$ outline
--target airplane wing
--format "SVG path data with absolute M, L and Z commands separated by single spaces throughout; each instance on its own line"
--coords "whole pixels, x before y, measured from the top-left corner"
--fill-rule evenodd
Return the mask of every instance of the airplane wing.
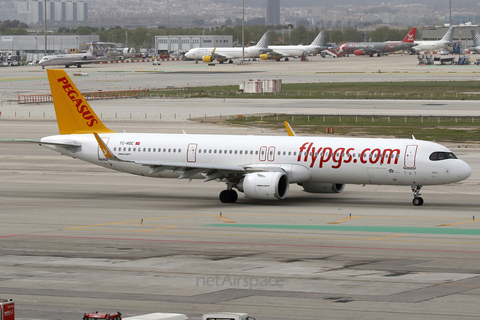
M 173 172 L 182 172 L 178 179 L 183 179 L 190 178 L 197 174 L 203 174 L 205 177 L 204 182 L 215 180 L 219 181 L 231 175 L 235 175 L 239 174 L 242 175 L 247 172 L 244 167 L 240 166 L 217 165 L 196 163 L 180 162 L 155 162 L 135 161 L 136 164 L 147 166 L 151 168 L 150 174 L 158 173 L 166 170 L 170 170 Z
M 281 58 L 288 57 L 291 55 L 285 52 L 280 51 L 282 50 L 274 50 L 268 53 L 268 57 L 272 59 L 277 59 Z
M 61 65 L 76 66 L 76 65 L 91 64 L 98 63 L 104 61 L 113 61 L 113 59 L 109 60 L 98 59 L 92 60 L 87 60 L 79 59 L 77 60 L 72 60 L 68 62 L 64 63 L 60 63 Z
M 224 60 L 235 59 L 238 58 L 232 55 L 226 54 L 221 54 L 214 52 L 212 52 L 211 56 L 213 61 L 215 59 L 220 60 Z

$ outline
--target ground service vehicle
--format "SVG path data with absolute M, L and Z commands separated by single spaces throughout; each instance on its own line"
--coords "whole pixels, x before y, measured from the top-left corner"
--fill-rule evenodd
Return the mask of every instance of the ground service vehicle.
M 14 306 L 14 302 L 12 299 L 8 300 L 6 300 L 0 299 L 0 320 L 14 320 L 15 318 Z

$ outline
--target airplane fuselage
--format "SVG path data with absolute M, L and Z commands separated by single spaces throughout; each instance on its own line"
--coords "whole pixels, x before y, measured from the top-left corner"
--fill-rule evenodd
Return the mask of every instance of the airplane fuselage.
M 355 54 L 356 51 L 361 50 L 363 51 L 363 54 L 373 53 L 371 54 L 389 53 L 404 50 L 413 47 L 414 43 L 403 42 L 399 41 L 391 41 L 389 42 L 380 42 L 350 43 L 346 43 L 338 47 L 337 53 L 342 54 Z
M 182 164 L 193 167 L 211 165 L 251 168 L 253 170 L 278 168 L 287 173 L 290 183 L 324 183 L 402 185 L 434 185 L 452 183 L 466 179 L 471 173 L 470 167 L 463 161 L 455 158 L 449 149 L 439 144 L 418 140 L 396 139 L 345 138 L 253 136 L 247 136 L 168 134 L 113 133 L 100 134 L 101 138 L 122 162 L 110 161 L 104 158 L 93 135 L 79 134 L 44 137 L 41 142 L 78 142 L 82 146 L 68 149 L 59 146 L 43 145 L 48 148 L 66 155 L 108 168 L 138 175 L 161 178 L 179 178 L 182 174 L 173 170 L 153 170 L 156 164 L 168 167 L 168 163 Z M 430 160 L 433 153 L 441 153 L 441 159 Z M 206 178 L 198 174 L 188 178 Z
M 39 65 L 43 66 L 62 65 L 75 65 L 80 64 L 85 61 L 95 60 L 97 58 L 93 54 L 87 53 L 81 54 L 71 54 L 57 55 L 53 55 L 45 56 L 40 60 Z
M 448 47 L 450 43 L 447 41 L 438 40 L 440 41 L 415 41 L 415 45 L 412 49 L 416 51 L 429 51 L 436 50 Z

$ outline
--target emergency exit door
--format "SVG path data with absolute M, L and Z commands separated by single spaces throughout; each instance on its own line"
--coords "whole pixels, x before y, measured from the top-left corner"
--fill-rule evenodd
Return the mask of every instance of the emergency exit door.
M 404 160 L 404 169 L 416 169 L 416 155 L 418 147 L 417 145 L 407 145 Z

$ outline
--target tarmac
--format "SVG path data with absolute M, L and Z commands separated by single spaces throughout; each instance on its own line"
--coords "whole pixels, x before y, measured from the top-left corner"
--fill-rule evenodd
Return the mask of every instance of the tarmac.
M 422 188 L 423 206 L 415 207 L 411 204 L 412 194 L 408 187 L 347 185 L 342 194 L 307 194 L 293 184 L 286 200 L 266 202 L 248 200 L 240 196 L 236 204 L 223 204 L 217 199 L 224 183 L 145 178 L 112 171 L 60 155 L 34 144 L 0 143 L 0 268 L 0 291 L 3 299 L 15 299 L 17 320 L 81 319 L 83 313 L 120 311 L 125 316 L 156 312 L 179 312 L 198 320 L 202 313 L 221 311 L 245 312 L 259 320 L 316 319 L 477 319 L 480 311 L 478 300 L 480 292 L 480 234 L 478 217 L 480 182 L 480 150 L 477 145 L 445 144 L 460 158 L 468 162 L 474 172 L 468 180 L 450 185 Z M 285 131 L 217 125 L 186 120 L 193 117 L 265 113 L 281 110 L 314 114 L 417 114 L 478 116 L 477 103 L 469 101 L 391 101 L 319 100 L 273 101 L 206 99 L 129 99 L 89 102 L 97 113 L 102 113 L 104 123 L 115 131 L 232 134 L 263 134 L 286 135 Z M 0 139 L 18 138 L 37 139 L 58 132 L 51 104 L 1 106 Z M 317 68 L 327 68 L 341 60 L 346 64 L 356 59 L 360 71 L 366 64 L 395 58 L 416 61 L 413 56 L 379 58 L 355 57 L 336 59 L 319 59 Z M 263 62 L 254 63 L 295 67 L 302 76 L 296 75 L 290 79 L 305 78 L 306 70 L 317 61 Z M 47 90 L 43 79 L 13 80 L 11 85 L 26 90 Z M 423 71 L 416 75 L 397 73 L 391 65 L 391 74 L 411 79 L 431 76 L 438 80 L 449 74 L 447 70 L 432 76 Z M 85 77 L 74 77 L 77 86 L 100 84 L 110 86 L 109 82 L 91 82 Z M 198 81 L 197 76 L 217 82 L 218 74 L 190 75 L 190 82 Z M 142 72 L 131 72 L 130 84 L 146 81 Z M 92 74 L 106 72 L 103 66 L 89 66 L 81 69 Z M 4 68 L 15 78 L 22 78 L 26 69 Z M 458 79 L 475 77 L 473 69 L 462 69 Z M 6 95 L 13 94 L 4 81 L 0 80 L 0 90 Z M 127 73 L 127 66 L 116 66 L 108 71 Z M 154 66 L 130 64 L 129 68 L 148 69 Z M 242 68 L 246 66 L 217 65 L 209 68 Z M 239 75 L 221 77 L 233 83 Z M 126 82 L 122 79 L 117 83 L 122 88 Z

